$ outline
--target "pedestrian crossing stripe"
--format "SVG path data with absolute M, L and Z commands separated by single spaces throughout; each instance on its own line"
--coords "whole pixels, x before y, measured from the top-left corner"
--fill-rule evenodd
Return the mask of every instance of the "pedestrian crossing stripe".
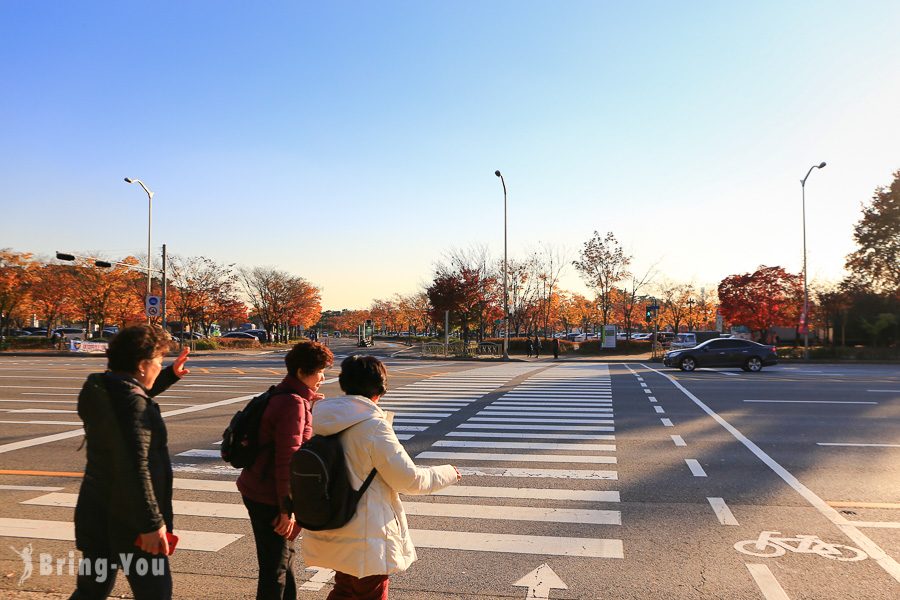
M 449 437 L 475 437 L 500 438 L 543 439 L 576 440 L 614 440 L 616 436 L 609 434 L 596 434 L 592 435 L 564 433 L 540 433 L 530 432 L 526 433 L 508 432 L 458 431 L 453 431 L 446 434 Z
M 431 530 L 420 530 L 412 529 L 410 533 L 416 548 L 426 548 L 506 553 L 603 558 L 624 558 L 622 540 L 587 538 L 537 536 Z
M 554 418 L 542 419 L 501 417 L 496 414 L 492 416 L 473 416 L 470 421 L 486 422 L 513 423 L 545 423 L 551 426 L 555 424 L 585 424 L 608 425 L 614 425 L 614 419 L 574 419 Z
M 553 431 L 615 431 L 614 426 L 605 425 L 597 426 L 548 425 L 539 425 L 521 424 L 517 423 L 511 424 L 504 420 L 504 423 L 464 423 L 459 425 L 458 429 L 489 429 L 493 430 L 500 429 L 518 430 Z
M 473 448 L 519 449 L 558 450 L 581 451 L 589 450 L 593 451 L 612 452 L 616 451 L 616 446 L 612 444 L 570 443 L 512 442 L 473 441 L 451 440 L 439 440 L 434 443 L 432 447 Z
M 579 455 L 567 455 L 545 454 L 541 455 L 529 454 L 516 454 L 494 453 L 426 451 L 418 454 L 416 458 L 429 459 L 464 460 L 510 462 L 553 462 L 576 463 L 609 464 L 613 464 L 617 462 L 615 457 L 605 456 Z
M 7 537 L 67 541 L 75 541 L 74 523 L 70 521 L 60 521 L 25 519 L 9 518 L 0 518 L 0 537 Z M 176 532 L 179 537 L 178 550 L 185 550 L 211 552 L 217 552 L 245 535 L 202 531 L 178 530 Z

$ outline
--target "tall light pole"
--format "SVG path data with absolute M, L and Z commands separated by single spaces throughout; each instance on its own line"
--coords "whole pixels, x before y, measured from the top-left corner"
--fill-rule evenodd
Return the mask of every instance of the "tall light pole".
M 504 327 L 503 358 L 509 360 L 508 344 L 509 336 L 509 321 L 508 298 L 508 270 L 507 247 L 507 190 L 505 185 L 505 181 L 500 171 L 496 169 L 495 175 L 500 178 L 503 187 L 504 199 L 504 300 L 503 304 L 504 308 L 504 320 L 503 318 Z
M 809 301 L 808 288 L 806 240 L 805 209 L 805 184 L 813 169 L 823 169 L 826 165 L 825 161 L 819 164 L 811 166 L 806 175 L 801 181 L 802 193 L 803 237 L 803 272 L 804 294 L 803 319 L 804 337 L 804 359 L 809 359 L 809 337 L 808 333 L 809 329 L 808 323 L 809 319 Z
M 140 180 L 127 177 L 123 180 L 130 184 L 136 183 L 140 185 L 146 193 L 148 197 L 148 240 L 147 244 L 148 248 L 147 253 L 147 294 L 148 298 L 152 294 L 151 281 L 151 243 L 152 221 L 152 200 L 154 193 Z

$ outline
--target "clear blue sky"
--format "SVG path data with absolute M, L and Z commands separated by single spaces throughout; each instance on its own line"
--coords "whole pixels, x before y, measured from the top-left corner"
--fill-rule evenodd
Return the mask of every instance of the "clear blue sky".
M 861 204 L 900 167 L 900 2 L 877 2 L 337 2 L 321 3 L 169 2 L 0 2 L 0 116 L 0 245 L 50 256 L 54 250 L 97 251 L 114 258 L 146 248 L 146 196 L 122 177 L 142 178 L 154 191 L 154 247 L 165 241 L 171 253 L 208 256 L 221 262 L 281 267 L 322 286 L 327 308 L 362 307 L 375 297 L 411 292 L 428 279 L 433 263 L 449 248 L 483 244 L 502 257 L 502 190 L 492 171 L 502 169 L 509 185 L 509 253 L 520 257 L 541 242 L 567 247 L 572 258 L 594 229 L 614 232 L 642 269 L 656 262 L 663 276 L 708 285 L 763 263 L 801 270 L 800 179 L 812 163 L 829 162 L 807 184 L 810 277 L 838 279 Z M 572 268 L 565 285 L 581 289 Z

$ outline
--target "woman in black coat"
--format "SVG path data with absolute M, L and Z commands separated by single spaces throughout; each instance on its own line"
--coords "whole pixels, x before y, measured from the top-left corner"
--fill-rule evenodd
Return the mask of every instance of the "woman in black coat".
M 107 351 L 108 371 L 89 375 L 78 397 L 78 413 L 84 424 L 87 462 L 75 512 L 76 545 L 83 555 L 76 588 L 70 599 L 104 599 L 112 592 L 118 570 L 125 573 L 136 599 L 171 599 L 172 581 L 167 555 L 171 553 L 167 535 L 172 533 L 172 469 L 167 446 L 167 431 L 158 405 L 153 399 L 190 371 L 184 368 L 188 352 L 186 348 L 169 368 L 162 369 L 163 357 L 168 348 L 168 336 L 160 329 L 146 324 L 124 328 L 111 340 Z

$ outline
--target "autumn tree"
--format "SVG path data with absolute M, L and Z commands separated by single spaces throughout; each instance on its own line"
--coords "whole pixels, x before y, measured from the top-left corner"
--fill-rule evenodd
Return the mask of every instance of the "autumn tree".
M 246 318 L 246 306 L 238 297 L 237 283 L 238 277 L 233 265 L 220 264 L 206 257 L 186 257 L 172 256 L 170 262 L 170 291 L 171 303 L 182 324 L 189 324 L 192 329 L 197 325 L 208 335 L 211 324 L 228 321 L 232 323 Z
M 17 252 L 8 249 L 0 249 L 0 331 L 4 331 L 8 334 L 12 323 L 16 318 L 24 319 L 24 315 L 19 312 L 25 307 L 32 282 L 33 266 L 31 262 L 31 254 Z
M 537 283 L 536 291 L 539 291 L 540 312 L 542 319 L 542 327 L 546 337 L 553 316 L 551 313 L 553 296 L 557 291 L 559 279 L 567 262 L 563 251 L 548 244 L 544 244 L 540 249 L 534 252 L 528 264 L 532 267 L 531 279 Z
M 240 280 L 256 316 L 260 319 L 270 339 L 274 339 L 275 335 L 287 336 L 288 327 L 305 328 L 315 324 L 321 314 L 321 290 L 302 278 L 293 276 L 286 272 L 268 267 L 243 268 L 239 272 Z
M 803 301 L 802 275 L 789 273 L 780 267 L 761 266 L 753 273 L 734 275 L 725 278 L 719 283 L 718 292 L 721 314 L 732 323 L 745 325 L 765 338 L 771 328 L 777 326 L 794 326 L 798 323 Z
M 858 281 L 866 282 L 874 292 L 900 298 L 900 170 L 898 170 L 890 187 L 878 187 L 870 204 L 862 206 L 863 216 L 854 227 L 854 238 L 859 248 L 847 257 L 846 267 Z
M 625 286 L 621 287 L 618 296 L 618 302 L 615 304 L 618 309 L 622 325 L 630 338 L 633 327 L 634 317 L 634 312 L 642 304 L 643 298 L 641 294 L 645 287 L 651 283 L 656 273 L 656 268 L 654 263 L 641 275 L 630 274 L 625 277 L 631 281 Z
M 46 326 L 48 332 L 60 322 L 73 320 L 80 317 L 74 309 L 72 292 L 75 285 L 73 267 L 69 265 L 47 264 L 35 269 L 33 276 L 33 282 L 29 291 L 29 303 L 30 309 Z
M 660 309 L 659 318 L 660 322 L 670 325 L 673 331 L 677 333 L 682 325 L 687 321 L 693 302 L 694 290 L 693 284 L 677 282 L 670 280 L 666 280 L 657 285 L 658 302 Z
M 475 248 L 468 251 L 455 250 L 448 253 L 447 261 L 437 264 L 432 284 L 426 290 L 431 308 L 431 317 L 437 323 L 443 322 L 443 314 L 445 310 L 451 311 L 451 321 L 462 329 L 463 339 L 468 342 L 473 325 L 479 340 L 483 339 L 487 324 L 502 318 L 502 294 L 496 273 L 489 265 L 489 258 L 485 248 Z
M 594 289 L 600 308 L 603 325 L 608 324 L 613 308 L 613 288 L 620 281 L 631 276 L 629 269 L 631 261 L 631 256 L 626 256 L 612 232 L 608 232 L 605 237 L 601 237 L 599 233 L 595 231 L 592 238 L 586 242 L 580 253 L 579 259 L 573 262 L 585 282 Z

